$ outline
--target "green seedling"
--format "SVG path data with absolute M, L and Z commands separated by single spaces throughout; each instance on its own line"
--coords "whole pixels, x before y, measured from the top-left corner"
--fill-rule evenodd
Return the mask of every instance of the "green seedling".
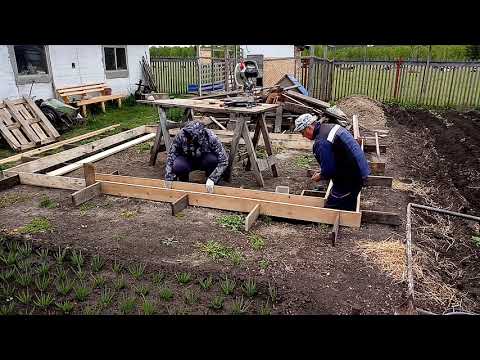
M 22 247 L 21 245 L 18 250 L 19 254 L 21 257 L 25 258 L 29 257 L 32 253 L 32 246 L 28 243 L 24 243 Z
M 160 298 L 165 301 L 170 301 L 173 297 L 174 294 L 173 293 L 169 288 L 165 287 L 164 286 L 161 290 L 160 288 L 159 294 Z
M 153 279 L 152 280 L 155 285 L 159 285 L 163 283 L 165 279 L 165 274 L 161 272 L 157 272 L 153 275 Z
M 36 251 L 37 256 L 41 259 L 39 260 L 44 262 L 48 260 L 49 253 L 48 249 L 43 248 Z
M 49 286 L 51 282 L 51 280 L 50 276 L 44 275 L 35 279 L 35 284 L 37 288 L 40 292 L 44 292 Z
M 130 211 L 126 210 L 121 213 L 121 216 L 125 219 L 129 219 L 133 218 L 137 215 L 137 211 Z
M 126 287 L 126 281 L 123 275 L 114 280 L 113 283 L 114 287 L 116 291 L 120 290 Z
M 42 309 L 44 309 L 51 305 L 54 301 L 54 299 L 52 295 L 48 293 L 41 293 L 40 296 L 36 295 L 35 296 L 34 305 Z
M 91 265 L 91 267 L 94 272 L 98 272 L 103 268 L 104 264 L 104 260 L 98 255 L 94 255 L 92 258 Z
M 200 286 L 203 290 L 208 291 L 211 287 L 213 283 L 213 279 L 211 275 L 210 275 L 207 277 L 199 280 L 199 282 Z
M 24 226 L 19 229 L 19 233 L 26 234 L 32 234 L 43 233 L 49 231 L 50 231 L 54 228 L 48 219 L 44 217 L 39 217 L 31 220 L 31 222 Z
M 16 268 L 21 271 L 30 271 L 32 267 L 32 261 L 28 260 L 24 259 L 26 260 L 17 261 Z
M 86 215 L 87 212 L 92 209 L 95 208 L 95 205 L 91 203 L 87 202 L 82 204 L 79 206 L 80 215 L 82 216 Z
M 225 215 L 218 219 L 217 218 L 217 223 L 222 226 L 234 231 L 240 232 L 244 229 L 245 225 L 244 223 L 245 219 L 243 216 L 237 215 Z
M 7 306 L 6 304 L 1 306 L 0 307 L 0 316 L 4 316 L 13 315 L 14 313 L 15 306 L 14 302 L 10 302 Z
M 85 315 L 97 315 L 101 312 L 100 311 L 96 306 L 92 305 L 87 305 L 83 310 L 82 314 Z
M 40 201 L 39 206 L 42 208 L 46 208 L 50 209 L 55 208 L 58 206 L 58 203 L 57 203 L 52 200 L 47 196 L 43 196 Z
M 184 285 L 190 282 L 191 281 L 191 277 L 190 273 L 184 272 L 180 273 L 175 275 L 177 280 L 180 284 Z
M 86 276 L 87 276 L 86 272 L 79 267 L 78 270 L 74 270 L 75 275 L 78 279 L 82 281 L 85 280 Z
M 97 276 L 92 275 L 92 288 L 98 288 L 102 287 L 106 283 L 106 279 L 105 277 L 101 275 L 97 275 Z
M 130 265 L 129 264 L 128 269 L 129 273 L 136 279 L 138 280 L 139 279 L 143 276 L 145 269 L 145 265 L 141 263 L 134 263 Z
M 0 197 L 0 209 L 9 206 L 28 200 L 28 197 L 18 194 L 7 194 L 7 195 Z
M 142 310 L 144 315 L 154 315 L 156 311 L 155 306 L 153 303 L 144 298 L 142 305 Z
M 16 296 L 19 302 L 25 305 L 29 305 L 31 303 L 32 297 L 28 289 L 24 289 L 26 290 L 23 290 Z
M 1 272 L 0 273 L 0 280 L 4 281 L 2 282 L 7 282 L 14 277 L 15 273 L 15 269 L 14 268 L 10 268 L 12 269 L 5 270 Z
M 277 301 L 278 295 L 277 288 L 269 282 L 268 286 L 268 290 L 269 296 L 273 304 L 274 303 Z
M 144 297 L 150 292 L 150 289 L 148 285 L 147 285 L 142 284 L 137 287 L 135 287 L 135 293 L 136 293 L 141 296 Z
M 59 246 L 57 250 L 54 254 L 54 257 L 56 261 L 58 264 L 62 264 L 64 262 L 66 255 L 67 250 L 66 248 L 62 250 Z
M 136 301 L 134 297 L 129 297 L 126 295 L 124 295 L 121 300 L 119 307 L 120 312 L 125 315 L 130 314 L 134 311 L 136 305 Z
M 236 284 L 235 281 L 228 279 L 227 275 L 225 279 L 225 280 L 222 281 L 220 286 L 223 293 L 227 296 L 233 293 L 234 289 Z
M 270 264 L 268 260 L 267 259 L 263 259 L 259 261 L 259 265 L 262 270 L 266 270 Z
M 235 250 L 232 251 L 229 257 L 230 261 L 232 262 L 232 264 L 236 266 L 240 264 L 243 259 L 243 257 L 242 253 L 235 249 Z
M 70 260 L 73 265 L 78 268 L 82 267 L 84 263 L 84 258 L 80 250 L 78 253 L 76 251 L 72 251 L 72 256 L 71 254 Z
M 248 310 L 252 302 L 248 301 L 244 301 L 243 295 L 242 297 L 238 298 L 238 297 L 234 300 L 232 302 L 231 309 L 231 313 L 232 315 L 236 315 L 245 314 Z
M 82 282 L 79 286 L 74 287 L 74 292 L 76 300 L 82 302 L 86 300 L 90 293 L 90 289 Z
M 29 271 L 25 271 L 17 274 L 16 281 L 18 284 L 25 287 L 30 285 L 32 283 L 33 279 L 32 275 Z
M 480 236 L 472 236 L 472 240 L 475 246 L 480 247 Z
M 116 273 L 117 274 L 119 274 L 122 270 L 122 265 L 115 259 L 112 265 L 112 271 Z
M 149 142 L 145 142 L 147 143 L 142 143 L 135 146 L 139 153 L 142 153 L 150 151 L 152 144 Z
M 271 311 L 272 311 L 271 307 L 269 305 L 268 300 L 263 304 L 262 304 L 259 310 L 259 314 L 262 315 L 271 315 Z
M 69 314 L 73 311 L 74 305 L 73 303 L 68 301 L 63 301 L 65 302 L 57 303 L 56 302 L 56 306 L 64 313 L 62 314 Z
M 63 279 L 56 283 L 56 288 L 59 294 L 65 296 L 71 291 L 73 287 L 73 283 L 71 280 L 67 279 Z
M 7 299 L 13 297 L 15 293 L 16 289 L 15 286 L 8 284 L 3 284 L 1 288 L 1 293 L 0 291 L 1 296 L 0 297 L 7 298 Z
M 19 259 L 19 255 L 18 253 L 14 251 L 10 251 L 8 254 L 4 254 L 0 256 L 0 260 L 5 264 L 8 266 L 11 266 L 16 264 Z
M 100 297 L 100 302 L 103 307 L 108 307 L 112 302 L 115 295 L 115 292 L 106 287 L 102 290 Z
M 242 286 L 242 290 L 245 294 L 246 296 L 250 298 L 255 296 L 256 295 L 258 291 L 257 290 L 256 283 L 254 279 L 250 279 L 246 281 L 245 281 Z
M 253 234 L 248 237 L 250 244 L 254 250 L 261 250 L 263 249 L 265 245 L 265 241 L 264 240 L 261 236 L 256 234 Z
M 300 155 L 295 159 L 295 163 L 298 167 L 305 168 L 307 169 L 311 167 L 312 163 L 316 162 L 315 161 L 315 158 L 310 155 Z
M 226 246 L 216 241 L 210 240 L 206 243 L 200 245 L 200 250 L 205 253 L 214 260 L 222 259 L 225 258 L 230 260 L 234 265 L 238 265 L 243 258 L 242 254 L 237 250 Z
M 67 271 L 61 266 L 57 266 L 57 272 L 56 270 L 57 278 L 60 279 L 66 279 L 67 275 Z
M 224 297 L 219 295 L 220 296 L 215 296 L 209 305 L 210 308 L 214 310 L 220 310 L 223 308 L 224 304 Z
M 44 262 L 42 262 L 37 268 L 37 273 L 42 276 L 47 275 L 49 272 L 49 267 L 48 263 Z
M 14 252 L 18 252 L 20 245 L 16 240 L 6 241 L 6 247 L 8 250 L 9 251 Z
M 184 300 L 187 305 L 191 305 L 195 304 L 198 300 L 198 295 L 194 290 L 188 289 L 184 291 Z

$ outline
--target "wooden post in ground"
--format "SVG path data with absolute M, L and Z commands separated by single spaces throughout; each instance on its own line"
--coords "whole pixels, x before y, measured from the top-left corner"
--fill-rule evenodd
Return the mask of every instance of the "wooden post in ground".
M 83 163 L 84 176 L 86 184 L 86 186 L 88 186 L 92 185 L 96 182 L 95 179 L 95 166 L 91 163 L 85 163 L 84 165 Z

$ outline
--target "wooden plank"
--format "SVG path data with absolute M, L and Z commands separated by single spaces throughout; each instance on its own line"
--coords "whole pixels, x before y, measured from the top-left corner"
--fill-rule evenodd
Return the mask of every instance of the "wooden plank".
M 75 178 L 60 176 L 52 176 L 41 174 L 19 172 L 18 174 L 20 178 L 20 183 L 26 185 L 31 185 L 43 187 L 52 188 L 71 190 L 79 190 L 85 187 L 85 180 L 80 178 Z M 17 173 L 9 171 L 5 173 L 12 174 L 17 174 Z
M 89 138 L 117 128 L 121 124 L 117 124 L 95 131 L 91 132 L 69 139 L 39 148 L 3 159 L 0 159 L 0 164 L 16 161 L 20 160 L 22 156 L 31 156 L 35 155 L 54 149 Z
M 323 198 L 325 197 L 326 193 L 325 191 L 311 190 L 309 190 L 305 189 L 304 191 L 303 189 L 301 195 L 304 196 L 311 196 Z
M 88 99 L 76 101 L 76 105 L 79 106 L 87 105 L 97 103 L 104 103 L 105 101 L 114 100 L 128 96 L 125 94 L 121 94 L 117 95 L 106 95 L 95 97 Z M 102 109 L 103 111 L 104 105 L 104 104 L 103 104 Z
M 8 127 L 5 125 L 2 117 L 4 116 L 4 112 L 0 110 L 0 132 L 9 145 L 13 150 L 19 150 L 21 145 L 18 141 L 14 136 Z
M 102 185 L 102 193 L 109 195 L 119 196 L 166 202 L 175 202 L 181 195 L 188 194 L 189 205 L 233 211 L 246 212 L 250 212 L 256 204 L 261 204 L 262 214 L 270 216 L 315 222 L 320 223 L 333 224 L 336 220 L 337 214 L 340 214 L 340 225 L 352 227 L 360 227 L 361 219 L 361 213 L 356 212 L 322 208 L 300 205 L 245 198 L 215 194 L 193 192 L 138 185 L 126 184 L 104 181 L 100 181 Z
M 338 214 L 337 217 L 333 226 L 331 233 L 331 240 L 332 246 L 336 246 L 335 245 L 337 241 L 339 231 L 340 217 Z
M 24 164 L 8 169 L 19 172 L 27 172 L 31 173 L 40 171 L 76 158 L 87 155 L 91 153 L 116 144 L 123 141 L 127 140 L 145 133 L 145 126 L 141 126 L 136 128 L 101 139 L 87 144 L 81 145 L 74 149 L 67 150 L 59 153 L 50 155 L 34 161 Z
M 268 164 L 271 169 L 273 177 L 278 177 L 278 174 L 275 159 L 271 145 L 271 144 L 268 131 L 265 120 L 265 114 L 262 114 L 258 120 L 257 120 L 260 124 L 260 129 L 262 133 L 265 148 L 268 155 L 269 155 L 267 159 Z
M 46 117 L 45 115 L 32 100 L 28 97 L 24 97 L 25 101 L 36 116 L 45 126 L 48 130 L 48 134 L 53 137 L 56 138 L 60 137 L 60 135 L 53 125 L 50 122 Z
M 22 125 L 22 129 L 31 141 L 38 143 L 40 142 L 40 139 L 31 128 L 29 124 L 28 123 L 18 111 L 11 101 L 5 99 L 4 102 L 7 108 L 12 115 L 14 119 Z
M 172 216 L 174 216 L 178 213 L 182 211 L 187 207 L 188 207 L 188 194 L 181 195 L 178 199 L 171 203 L 171 208 Z
M 220 130 L 226 130 L 226 128 L 220 123 L 214 118 L 216 117 L 210 116 L 209 115 L 209 119 L 213 122 L 219 127 L 222 129 Z
M 279 133 L 281 132 L 281 128 L 283 116 L 283 106 L 279 106 L 276 111 L 275 118 L 274 131 L 275 133 Z
M 254 207 L 248 214 L 245 219 L 245 231 L 248 232 L 254 224 L 258 218 L 260 214 L 260 204 L 258 204 L 254 206 Z
M 278 193 L 289 194 L 289 186 L 283 186 L 279 185 L 281 186 L 276 186 L 275 192 Z
M 304 197 L 300 195 L 290 194 L 284 194 L 266 191 L 255 190 L 222 186 L 215 185 L 214 190 L 215 194 L 232 196 L 245 198 L 258 199 L 277 202 L 281 202 L 316 207 L 324 207 L 324 201 L 322 198 L 310 197 Z M 160 179 L 156 179 L 135 177 L 95 173 L 95 177 L 96 181 L 106 181 L 129 184 L 165 188 L 165 181 Z M 172 184 L 172 189 L 207 193 L 206 189 L 204 184 L 200 184 L 175 181 Z
M 397 226 L 401 224 L 399 214 L 390 212 L 377 211 L 369 210 L 362 210 L 362 220 L 361 218 L 362 223 L 371 223 L 391 225 Z
M 93 164 L 91 163 L 84 163 L 83 165 L 84 177 L 86 185 L 87 186 L 93 185 L 96 182 L 95 177 L 95 168 Z
M 381 162 L 369 161 L 369 166 L 372 174 L 375 175 L 384 175 L 385 171 L 385 162 Z
M 244 123 L 242 131 L 242 136 L 245 142 L 246 149 L 250 156 L 249 157 L 252 170 L 255 178 L 259 186 L 264 187 L 264 182 L 263 177 L 258 164 L 255 148 L 249 135 L 249 133 L 246 124 Z
M 21 126 L 21 124 L 12 120 L 12 116 L 9 111 L 5 108 L 4 109 L 0 109 L 0 114 L 3 119 L 4 123 L 9 127 L 12 127 L 11 132 L 16 139 L 20 144 L 20 148 L 23 145 L 32 144 L 34 145 L 35 143 L 27 139 L 20 130 Z M 15 126 L 19 124 L 19 127 Z
M 90 185 L 82 189 L 77 191 L 71 195 L 72 202 L 74 206 L 78 206 L 87 201 L 101 194 L 101 184 L 97 182 Z
M 376 153 L 379 160 L 380 160 L 380 154 L 379 141 L 378 134 L 379 133 L 375 132 L 375 139 Z
M 319 107 L 322 109 L 326 109 L 332 106 L 328 103 L 318 99 L 308 96 L 302 94 L 288 89 L 287 94 L 292 97 L 296 99 Z
M 169 152 L 171 145 L 172 141 L 170 137 L 169 130 L 168 130 L 166 125 L 167 121 L 165 110 L 161 107 L 157 107 L 159 118 L 159 127 L 161 128 L 162 132 L 162 136 L 166 149 L 167 153 Z
M 352 119 L 353 127 L 353 135 L 355 140 L 359 141 L 360 134 L 359 129 L 358 117 L 357 115 L 353 115 Z
M 392 177 L 380 176 L 368 176 L 366 186 L 375 186 L 392 187 L 393 178 Z
M 52 171 L 47 173 L 47 175 L 61 175 L 66 174 L 79 168 L 83 166 L 83 164 L 90 162 L 94 162 L 102 159 L 112 155 L 133 146 L 149 140 L 156 136 L 153 134 L 147 134 L 136 139 L 132 140 L 102 152 L 91 156 L 68 165 Z
M 0 191 L 10 188 L 16 185 L 20 184 L 20 179 L 17 173 L 12 175 L 3 177 L 4 178 L 0 178 Z

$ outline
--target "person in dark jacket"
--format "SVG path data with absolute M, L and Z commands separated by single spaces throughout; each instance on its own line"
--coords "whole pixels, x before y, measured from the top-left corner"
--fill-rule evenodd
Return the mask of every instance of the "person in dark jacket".
M 171 181 L 177 180 L 187 182 L 189 178 L 189 173 L 193 170 L 204 170 L 207 176 L 206 187 L 209 192 L 213 192 L 214 185 L 218 182 L 228 166 L 228 157 L 224 148 L 221 142 L 213 132 L 205 127 L 202 123 L 194 121 L 189 121 L 185 125 L 175 137 L 168 152 L 165 173 L 165 179 L 168 187 Z
M 317 122 L 317 117 L 310 114 L 303 114 L 296 119 L 295 124 L 295 131 L 301 132 L 304 137 L 314 141 L 313 152 L 320 166 L 320 171 L 316 173 L 312 176 L 312 180 L 316 181 L 325 180 L 332 180 L 333 186 L 325 204 L 326 208 L 355 211 L 357 197 L 362 188 L 365 184 L 370 172 L 367 160 L 364 153 L 358 143 L 348 131 L 339 125 Z

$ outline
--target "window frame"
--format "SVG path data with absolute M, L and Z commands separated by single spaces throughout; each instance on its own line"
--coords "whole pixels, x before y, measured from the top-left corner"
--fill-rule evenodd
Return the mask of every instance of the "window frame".
M 8 49 L 10 60 L 15 77 L 16 85 L 23 85 L 32 83 L 34 81 L 37 83 L 48 83 L 52 82 L 52 70 L 50 61 L 49 48 L 48 44 L 43 46 L 45 53 L 46 60 L 48 73 L 46 74 L 23 75 L 19 74 L 18 70 L 18 66 L 15 54 L 14 45 L 8 45 Z
M 102 45 L 102 59 L 106 77 L 107 79 L 124 78 L 128 78 L 129 76 L 129 70 L 127 45 Z M 123 48 L 125 51 L 125 57 L 126 69 L 124 70 L 107 70 L 106 68 L 105 53 L 105 48 L 114 48 L 115 62 L 115 66 L 117 66 L 117 53 L 116 49 L 119 48 Z

